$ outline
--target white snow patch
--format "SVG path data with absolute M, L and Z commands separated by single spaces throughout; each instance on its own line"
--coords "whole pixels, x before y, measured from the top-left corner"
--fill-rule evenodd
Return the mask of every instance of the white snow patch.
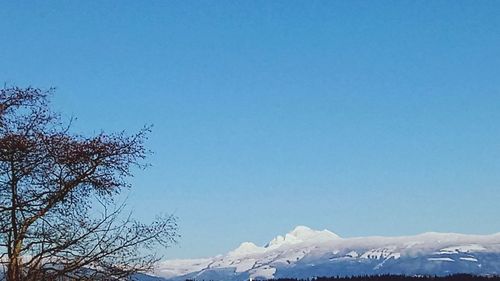
M 465 253 L 474 252 L 478 252 L 486 250 L 483 246 L 475 244 L 471 244 L 469 245 L 465 245 L 455 246 L 444 248 L 440 250 L 440 253 L 445 254 Z
M 473 262 L 477 262 L 479 261 L 475 258 L 471 257 L 460 257 L 460 260 L 468 261 Z
M 356 258 L 360 255 L 355 251 L 352 251 L 348 253 L 345 255 L 352 258 Z
M 257 268 L 253 269 L 249 271 L 251 279 L 252 278 L 261 278 L 270 279 L 274 278 L 274 274 L 276 271 L 276 269 L 267 265 Z
M 273 265 L 275 263 L 279 263 L 290 264 L 298 261 L 304 257 L 309 251 L 305 251 L 301 250 L 303 251 L 292 251 L 284 253 L 284 254 L 277 259 L 273 261 Z
M 275 249 L 280 247 L 283 245 L 291 245 L 300 243 L 308 241 L 328 241 L 341 238 L 334 233 L 327 230 L 319 231 L 313 230 L 305 226 L 297 226 L 295 229 L 288 233 L 283 236 L 280 235 L 276 237 L 267 244 L 266 247 L 269 250 Z
M 228 253 L 228 256 L 247 256 L 247 255 L 263 253 L 267 250 L 263 247 L 259 247 L 253 243 L 249 242 L 244 242 L 236 249 Z
M 190 273 L 198 271 L 208 267 L 212 261 L 212 259 L 194 259 L 190 260 L 184 259 L 178 259 L 176 260 L 170 260 L 164 261 L 159 263 L 159 267 L 154 273 L 159 276 L 167 278 L 184 275 Z
M 369 259 L 377 259 L 387 258 L 393 254 L 393 252 L 396 248 L 395 246 L 391 246 L 389 247 L 379 248 L 370 250 L 364 253 L 360 258 Z
M 454 260 L 450 258 L 428 258 L 429 261 L 443 261 L 450 262 L 454 262 Z
M 252 269 L 255 264 L 256 260 L 254 259 L 245 259 L 243 260 L 239 260 L 233 263 L 236 269 L 235 268 L 235 272 L 239 273 L 248 271 L 248 270 Z
M 404 244 L 405 248 L 408 249 L 409 249 L 420 244 L 424 244 L 423 243 L 422 241 L 410 241 L 412 242 L 408 242 Z

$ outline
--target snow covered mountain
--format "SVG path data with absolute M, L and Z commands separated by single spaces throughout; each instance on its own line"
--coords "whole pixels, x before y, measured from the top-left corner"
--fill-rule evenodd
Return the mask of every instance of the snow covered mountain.
M 178 281 L 187 279 L 240 281 L 251 278 L 260 279 L 287 277 L 303 278 L 317 276 L 343 276 L 369 274 L 382 274 L 386 273 L 414 275 L 419 274 L 445 275 L 455 273 L 492 274 L 500 274 L 500 233 L 492 235 L 468 235 L 449 233 L 426 233 L 414 236 L 392 237 L 342 238 L 328 230 L 316 231 L 304 226 L 300 226 L 283 236 L 278 236 L 262 248 L 250 242 L 244 242 L 236 249 L 226 254 L 209 258 L 182 260 L 168 260 L 161 263 L 155 275 L 171 281 Z

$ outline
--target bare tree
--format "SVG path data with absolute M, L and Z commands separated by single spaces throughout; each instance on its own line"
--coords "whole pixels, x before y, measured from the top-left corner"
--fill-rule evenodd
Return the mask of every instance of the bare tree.
M 51 92 L 33 88 L 10 87 L 0 90 L 0 261 L 4 266 L 6 281 L 57 280 L 119 280 L 127 278 L 135 273 L 151 269 L 158 258 L 154 253 L 156 247 L 167 247 L 177 239 L 177 226 L 175 218 L 171 216 L 158 217 L 152 224 L 145 224 L 132 219 L 131 215 L 125 215 L 123 206 L 115 202 L 116 195 L 129 186 L 126 181 L 134 167 L 145 168 L 143 161 L 148 153 L 143 144 L 149 129 L 145 128 L 135 135 L 101 133 L 97 136 L 87 137 L 70 133 L 69 126 L 63 126 L 59 115 L 49 109 L 48 96 Z

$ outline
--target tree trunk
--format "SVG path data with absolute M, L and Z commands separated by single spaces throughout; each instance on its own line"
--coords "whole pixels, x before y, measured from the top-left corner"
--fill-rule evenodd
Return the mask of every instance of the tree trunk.
M 21 272 L 21 261 L 19 257 L 11 257 L 9 261 L 7 271 L 7 276 L 6 281 L 19 281 L 23 280 L 20 278 L 22 277 Z

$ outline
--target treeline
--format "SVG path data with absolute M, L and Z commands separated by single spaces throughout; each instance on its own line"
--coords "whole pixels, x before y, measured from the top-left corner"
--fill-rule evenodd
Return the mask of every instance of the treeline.
M 395 275 L 368 275 L 362 276 L 340 277 L 317 277 L 304 279 L 288 278 L 269 279 L 267 280 L 262 279 L 264 281 L 500 281 L 500 276 L 482 276 L 467 274 L 457 274 L 446 276 L 415 276 Z M 186 279 L 185 281 L 206 281 L 204 280 Z M 254 279 L 256 281 L 261 281 L 261 279 Z M 206 280 L 209 281 L 218 281 L 216 280 Z
M 481 276 L 465 274 L 454 274 L 456 275 L 442 276 L 415 276 L 393 275 L 386 275 L 364 276 L 340 277 L 318 277 L 307 279 L 281 278 L 277 279 L 272 279 L 272 281 L 424 281 L 428 280 L 437 281 L 500 281 L 500 276 Z

